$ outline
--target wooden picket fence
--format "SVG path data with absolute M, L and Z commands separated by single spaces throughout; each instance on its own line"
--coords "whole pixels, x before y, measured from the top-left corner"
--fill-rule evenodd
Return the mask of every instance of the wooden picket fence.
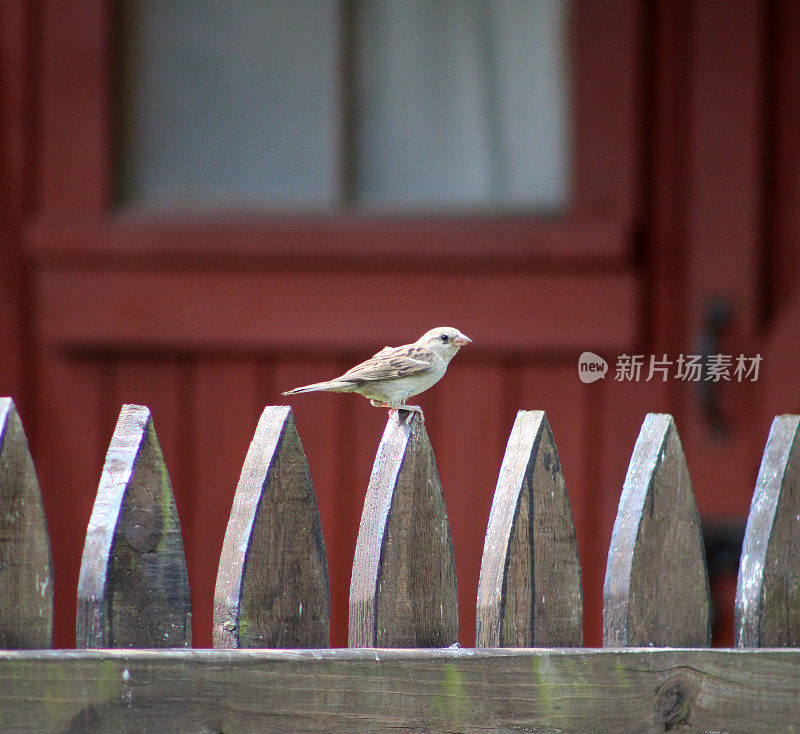
M 583 649 L 581 576 L 572 517 L 555 443 L 543 411 L 519 411 L 500 470 L 486 535 L 477 602 L 477 648 L 458 649 L 456 576 L 448 521 L 432 448 L 422 422 L 408 415 L 408 425 L 389 419 L 377 453 L 360 526 L 351 581 L 349 649 L 328 649 L 329 587 L 324 543 L 311 478 L 290 407 L 265 408 L 241 471 L 220 559 L 214 602 L 213 649 L 191 649 L 190 596 L 179 524 L 169 480 L 148 408 L 124 405 L 111 442 L 87 532 L 78 589 L 77 650 L 51 650 L 53 610 L 50 550 L 38 484 L 19 416 L 10 397 L 0 400 L 0 647 L 0 731 L 512 731 L 790 731 L 800 724 L 800 612 L 800 416 L 778 416 L 773 423 L 760 468 L 743 547 L 736 598 L 734 649 L 710 649 L 709 593 L 702 538 L 687 466 L 674 422 L 669 415 L 650 414 L 644 420 L 623 487 L 608 558 L 604 595 L 604 649 Z

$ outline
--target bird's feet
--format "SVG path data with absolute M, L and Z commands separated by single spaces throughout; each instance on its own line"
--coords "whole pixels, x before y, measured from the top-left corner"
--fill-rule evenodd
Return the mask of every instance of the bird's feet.
M 413 412 L 419 414 L 420 420 L 424 424 L 424 415 L 420 406 L 402 404 L 392 408 L 388 403 L 383 403 L 370 398 L 370 403 L 376 407 L 384 407 L 389 408 L 388 412 L 390 416 L 396 419 L 401 425 L 410 423 Z M 405 411 L 409 414 L 405 422 L 400 418 L 400 411 Z
M 418 413 L 421 423 L 425 423 L 424 414 L 421 407 L 412 405 L 400 405 L 395 408 L 390 408 L 389 414 L 397 418 L 398 423 L 407 425 L 410 424 L 413 414 Z M 409 414 L 404 422 L 400 416 L 400 411 L 405 411 Z

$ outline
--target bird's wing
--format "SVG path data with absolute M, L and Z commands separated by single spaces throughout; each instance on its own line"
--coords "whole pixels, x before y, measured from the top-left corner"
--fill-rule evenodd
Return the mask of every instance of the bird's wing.
M 386 347 L 369 359 L 355 366 L 342 375 L 339 380 L 356 382 L 384 380 L 421 374 L 430 370 L 436 357 L 430 350 L 414 345 L 406 345 L 401 347 Z

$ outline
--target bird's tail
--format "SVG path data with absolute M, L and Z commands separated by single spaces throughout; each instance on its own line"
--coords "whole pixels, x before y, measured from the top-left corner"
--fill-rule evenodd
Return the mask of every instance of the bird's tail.
M 308 392 L 319 391 L 342 392 L 353 392 L 355 386 L 352 382 L 348 382 L 336 380 L 329 381 L 311 384 L 306 386 L 298 387 L 282 393 L 282 395 L 289 395 Z

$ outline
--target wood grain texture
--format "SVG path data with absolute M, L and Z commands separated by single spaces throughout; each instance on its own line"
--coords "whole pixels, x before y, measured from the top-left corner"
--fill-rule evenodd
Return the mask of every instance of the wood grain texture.
M 267 406 L 263 411 L 247 454 L 237 488 L 220 558 L 214 600 L 213 642 L 215 647 L 316 648 L 329 646 L 330 595 L 327 563 L 319 515 L 308 465 L 295 425 L 291 408 L 287 406 Z
M 176 482 L 176 475 L 183 467 L 179 464 L 183 456 L 182 448 L 188 441 L 185 429 L 187 421 L 183 404 L 192 382 L 189 361 L 157 357 L 145 358 L 128 358 L 122 355 L 106 365 L 111 374 L 112 388 L 103 399 L 112 404 L 103 411 L 113 409 L 115 420 L 120 405 L 127 404 L 146 405 L 158 420 L 158 439 L 163 455 L 171 470 L 170 474 L 173 491 L 179 510 L 190 511 L 195 502 L 193 497 L 181 497 Z M 182 527 L 185 533 L 187 529 L 186 514 L 181 511 Z
M 512 407 L 514 414 L 519 407 L 536 407 L 545 411 L 552 430 L 558 437 L 558 457 L 567 486 L 574 523 L 581 569 L 581 586 L 583 601 L 583 645 L 594 647 L 602 645 L 602 587 L 613 516 L 602 497 L 602 486 L 599 476 L 599 464 L 594 453 L 598 451 L 596 426 L 602 420 L 595 406 L 600 395 L 591 388 L 600 387 L 603 382 L 586 385 L 577 379 L 574 360 L 542 365 L 521 365 L 509 374 L 506 402 Z M 616 484 L 613 503 L 617 500 L 621 479 Z
M 398 418 L 389 417 L 375 460 L 368 488 L 356 545 L 350 589 L 349 647 L 446 647 L 456 642 L 458 635 L 458 606 L 455 567 L 449 525 L 433 451 L 423 424 L 416 415 L 401 411 Z
M 477 647 L 579 647 L 582 643 L 582 608 L 581 575 L 574 524 L 557 450 L 547 419 L 543 411 L 519 411 L 510 435 L 498 479 L 485 539 L 477 601 Z
M 78 586 L 77 625 L 77 643 L 79 647 L 187 647 L 191 645 L 191 617 L 188 578 L 179 524 L 169 479 L 149 409 L 143 406 L 123 405 L 109 448 L 86 536 Z
M 539 732 L 644 732 L 685 731 L 741 733 L 790 731 L 797 725 L 797 701 L 800 694 L 800 650 L 753 651 L 648 649 L 608 651 L 584 649 L 522 650 L 366 650 L 291 651 L 229 650 L 0 652 L 0 720 L 5 731 L 45 733 L 50 732 L 242 732 L 526 731 Z
M 25 433 L 13 400 L 3 396 L 0 400 L 0 648 L 51 648 L 53 636 L 53 587 L 51 554 L 40 489 Z
M 667 414 L 648 414 L 644 421 L 630 461 L 613 530 L 604 586 L 604 647 L 653 645 L 658 646 L 706 647 L 710 644 L 708 580 L 700 525 L 685 458 L 673 419 Z
M 743 544 L 735 600 L 735 643 L 737 647 L 800 647 L 800 443 L 797 439 L 800 426 L 800 415 L 776 416 L 773 421 L 759 471 Z
M 606 379 L 587 385 L 583 385 L 588 403 L 586 423 L 583 427 L 587 449 L 584 458 L 584 471 L 590 480 L 587 501 L 592 503 L 591 522 L 593 552 L 599 556 L 594 576 L 590 577 L 591 569 L 587 567 L 586 556 L 581 547 L 585 620 L 589 612 L 588 600 L 593 598 L 597 606 L 597 635 L 593 641 L 584 626 L 584 644 L 603 646 L 603 621 L 604 587 L 608 564 L 608 556 L 621 496 L 620 488 L 624 486 L 632 451 L 642 427 L 642 418 L 647 410 L 669 413 L 670 405 L 664 386 L 668 384 L 656 380 L 633 382 Z

